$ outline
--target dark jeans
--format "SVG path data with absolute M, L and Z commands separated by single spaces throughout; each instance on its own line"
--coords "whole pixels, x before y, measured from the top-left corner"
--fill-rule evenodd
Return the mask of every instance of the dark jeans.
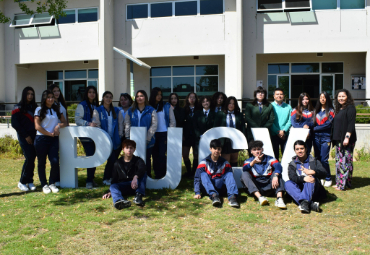
M 311 132 L 310 136 L 306 141 L 307 151 L 307 155 L 310 155 L 312 150 L 313 143 L 312 132 Z
M 153 147 L 149 147 L 151 148 L 147 148 L 146 155 L 146 162 L 147 176 L 151 178 L 152 178 L 151 172 L 151 168 L 152 164 L 151 165 L 151 160 L 153 149 Z
M 103 180 L 110 180 L 112 176 L 112 172 L 113 170 L 114 164 L 118 158 L 121 151 L 122 150 L 120 146 L 119 148 L 115 150 L 113 149 L 109 157 L 105 167 L 104 173 Z
M 52 137 L 43 135 L 37 135 L 34 142 L 36 153 L 38 160 L 38 173 L 41 184 L 42 187 L 47 185 L 46 172 L 45 173 L 46 163 L 46 157 L 48 157 L 50 162 L 51 167 L 49 179 L 49 184 L 54 184 L 59 178 L 59 136 Z
M 326 192 L 325 190 L 322 186 L 319 180 L 315 178 L 315 183 L 306 183 L 306 182 L 298 184 L 289 180 L 285 184 L 286 192 L 293 198 L 295 202 L 299 205 L 302 200 L 306 200 L 309 202 L 314 201 L 318 201 L 322 199 L 326 198 Z
M 138 179 L 138 188 L 134 191 L 131 187 L 131 183 L 132 181 L 123 182 L 112 184 L 111 184 L 110 188 L 111 194 L 113 201 L 115 204 L 118 200 L 123 199 L 123 195 L 130 195 L 138 193 L 143 195 L 144 196 L 145 195 L 146 183 L 147 176 L 146 174 L 140 179 Z
M 279 147 L 281 147 L 281 151 L 283 155 L 285 148 L 288 137 L 286 135 L 286 139 L 284 140 L 279 137 L 276 135 L 272 136 L 271 135 L 271 140 L 273 148 L 275 158 L 278 159 L 279 159 Z
M 22 137 L 18 135 L 18 137 L 19 143 L 22 149 L 25 159 L 22 170 L 20 181 L 23 184 L 33 183 L 34 170 L 35 166 L 36 151 L 34 145 L 35 144 L 28 144 L 25 138 Z M 36 138 L 31 136 L 32 140 Z
M 156 179 L 160 179 L 164 177 L 166 174 L 166 164 L 167 158 L 166 154 L 167 150 L 167 132 L 156 132 L 155 137 L 156 137 L 155 142 L 152 153 L 153 161 L 153 168 L 155 175 Z
M 95 144 L 92 139 L 85 137 L 81 137 L 80 140 L 84 148 L 87 157 L 88 156 L 93 156 L 95 152 L 96 149 Z M 93 168 L 87 168 L 87 176 L 86 183 L 93 182 L 96 169 L 95 167 Z
M 331 179 L 330 168 L 328 160 L 329 160 L 330 147 L 331 143 L 330 134 L 329 135 L 325 135 L 318 133 L 316 133 L 314 139 L 314 146 L 315 158 L 320 161 L 327 172 L 326 181 L 330 181 Z
M 232 172 L 228 172 L 223 175 L 219 178 L 216 178 L 212 179 L 206 172 L 202 172 L 201 175 L 201 184 L 204 188 L 206 192 L 209 195 L 210 199 L 215 192 L 218 195 L 223 186 L 226 185 L 227 193 L 229 200 L 233 195 L 238 196 L 238 189 Z
M 263 196 L 270 196 L 273 194 L 277 195 L 277 193 L 286 191 L 285 190 L 284 186 L 284 182 L 282 179 L 280 174 L 278 178 L 279 182 L 279 186 L 276 190 L 272 188 L 272 181 L 273 177 L 271 176 L 268 182 L 260 182 L 255 178 L 248 172 L 243 172 L 241 176 L 241 180 L 242 184 L 246 187 L 247 193 L 251 195 L 256 192 L 258 191 Z

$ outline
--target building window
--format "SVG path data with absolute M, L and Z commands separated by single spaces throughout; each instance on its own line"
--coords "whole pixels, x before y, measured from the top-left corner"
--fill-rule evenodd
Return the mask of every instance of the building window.
M 340 0 L 340 8 L 343 9 L 364 9 L 365 7 L 365 0 Z
M 201 15 L 218 14 L 222 14 L 223 12 L 224 7 L 223 6 L 223 0 L 200 0 L 200 13 Z
M 92 85 L 98 88 L 98 69 L 82 69 L 80 70 L 67 70 L 47 71 L 47 87 L 54 83 L 58 85 L 64 96 L 66 101 L 72 101 L 79 102 L 83 100 L 83 96 L 85 92 L 86 87 Z
M 152 67 L 150 73 L 150 84 L 151 88 L 158 87 L 162 89 L 163 95 L 164 97 L 168 97 L 171 92 L 177 93 L 181 98 L 185 98 L 187 94 L 191 92 L 195 92 L 199 95 L 211 95 L 218 91 L 219 78 L 218 67 L 217 65 L 198 65 L 196 66 L 174 66 L 156 67 Z
M 153 18 L 162 17 L 166 17 L 173 16 L 172 7 L 172 3 L 170 2 L 168 3 L 158 3 L 152 4 L 150 5 L 151 9 L 151 17 Z
M 98 21 L 99 17 L 98 12 L 98 8 L 82 8 L 84 9 L 79 9 L 65 10 L 66 16 L 64 17 L 59 17 L 57 21 L 58 24 L 80 23 L 89 22 L 94 22 Z
M 303 11 L 310 11 L 311 9 L 311 0 L 258 0 L 258 12 L 282 11 L 294 11 L 298 10 Z
M 148 18 L 148 4 L 140 4 L 136 5 L 128 5 L 127 8 L 127 19 L 135 19 L 144 18 Z
M 184 16 L 193 15 L 197 15 L 197 1 L 188 1 L 186 2 L 175 2 L 175 16 Z
M 10 27 L 32 27 L 36 25 L 38 26 L 43 25 L 49 25 L 53 22 L 54 18 L 55 17 L 51 16 L 47 13 L 43 13 L 41 14 L 35 14 L 31 15 L 21 14 L 16 14 L 13 19 L 11 25 L 10 23 Z
M 320 0 L 312 0 L 312 8 L 313 10 L 328 9 L 337 9 L 337 0 L 324 0 L 326 1 Z

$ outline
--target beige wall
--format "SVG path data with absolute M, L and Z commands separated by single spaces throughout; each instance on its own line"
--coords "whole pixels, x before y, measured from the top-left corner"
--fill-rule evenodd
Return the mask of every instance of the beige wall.
M 20 100 L 23 87 L 30 86 L 34 88 L 36 96 L 36 101 L 40 101 L 42 92 L 47 88 L 47 84 L 46 73 L 47 71 L 56 70 L 66 70 L 89 69 L 94 69 L 98 68 L 98 61 L 91 61 L 87 64 L 83 64 L 82 60 L 77 62 L 69 62 L 51 63 L 37 64 L 25 65 L 21 65 L 17 67 L 17 78 L 18 82 L 17 91 L 17 96 Z
M 161 66 L 191 65 L 219 65 L 219 91 L 225 91 L 225 56 L 200 56 L 198 60 L 196 60 L 192 57 L 183 57 L 161 58 L 143 58 L 140 59 L 152 67 Z M 139 88 L 145 90 L 149 96 L 150 92 L 150 70 L 139 66 L 135 64 L 134 65 L 135 93 Z M 127 63 L 127 87 L 122 87 L 121 91 L 119 87 L 119 93 L 125 92 L 130 93 L 129 88 L 129 63 Z
M 350 91 L 355 98 L 365 98 L 365 90 L 352 90 L 351 83 L 351 75 L 355 74 L 360 75 L 364 75 L 366 72 L 366 53 L 324 53 L 324 57 L 317 57 L 316 54 L 310 53 L 305 54 L 257 54 L 257 75 L 256 80 L 263 80 L 263 85 L 267 90 L 267 69 L 269 63 L 290 63 L 325 62 L 344 62 L 344 82 L 343 86 Z M 248 90 L 246 85 L 244 90 L 246 97 L 253 97 L 253 90 Z M 257 84 L 253 84 L 254 88 Z

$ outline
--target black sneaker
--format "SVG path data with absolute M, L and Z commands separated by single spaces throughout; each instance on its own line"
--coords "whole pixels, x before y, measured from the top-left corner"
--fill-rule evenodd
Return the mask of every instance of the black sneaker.
M 133 202 L 137 205 L 142 206 L 144 205 L 143 199 L 142 201 L 142 197 L 143 195 L 139 193 L 136 193 L 136 195 L 134 199 L 133 198 Z
M 214 193 L 211 198 L 212 202 L 212 204 L 213 206 L 217 206 L 221 204 L 221 201 L 219 197 L 216 193 Z
M 315 202 L 311 201 L 310 208 L 311 210 L 316 212 L 320 212 L 319 202 Z
M 309 202 L 306 200 L 302 200 L 299 207 L 302 213 L 310 213 L 310 211 Z
M 239 207 L 239 203 L 238 203 L 235 195 L 233 196 L 229 199 L 229 203 L 228 204 L 232 207 Z
M 129 207 L 131 206 L 131 202 L 127 200 L 123 199 L 119 200 L 114 204 L 114 206 L 115 208 L 119 210 L 123 210 L 121 209 Z

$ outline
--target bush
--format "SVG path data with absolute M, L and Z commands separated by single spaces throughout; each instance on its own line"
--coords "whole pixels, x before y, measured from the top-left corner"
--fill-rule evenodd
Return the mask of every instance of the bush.
M 370 155 L 369 150 L 368 150 L 364 148 L 361 149 L 356 151 L 358 153 L 354 155 L 356 156 L 355 157 L 356 161 L 366 162 L 370 162 Z
M 75 111 L 77 107 L 78 104 L 72 104 L 67 107 L 67 108 L 69 120 L 69 123 L 75 123 Z
M 19 158 L 23 156 L 23 152 L 19 144 L 18 140 L 13 139 L 13 137 L 9 135 L 3 136 L 5 137 L 0 138 L 0 152 L 2 157 L 13 158 Z
M 370 113 L 370 108 L 369 106 L 357 105 L 356 108 L 357 113 Z M 370 114 L 369 116 L 365 116 L 361 117 L 360 116 L 356 116 L 356 123 L 370 123 Z

